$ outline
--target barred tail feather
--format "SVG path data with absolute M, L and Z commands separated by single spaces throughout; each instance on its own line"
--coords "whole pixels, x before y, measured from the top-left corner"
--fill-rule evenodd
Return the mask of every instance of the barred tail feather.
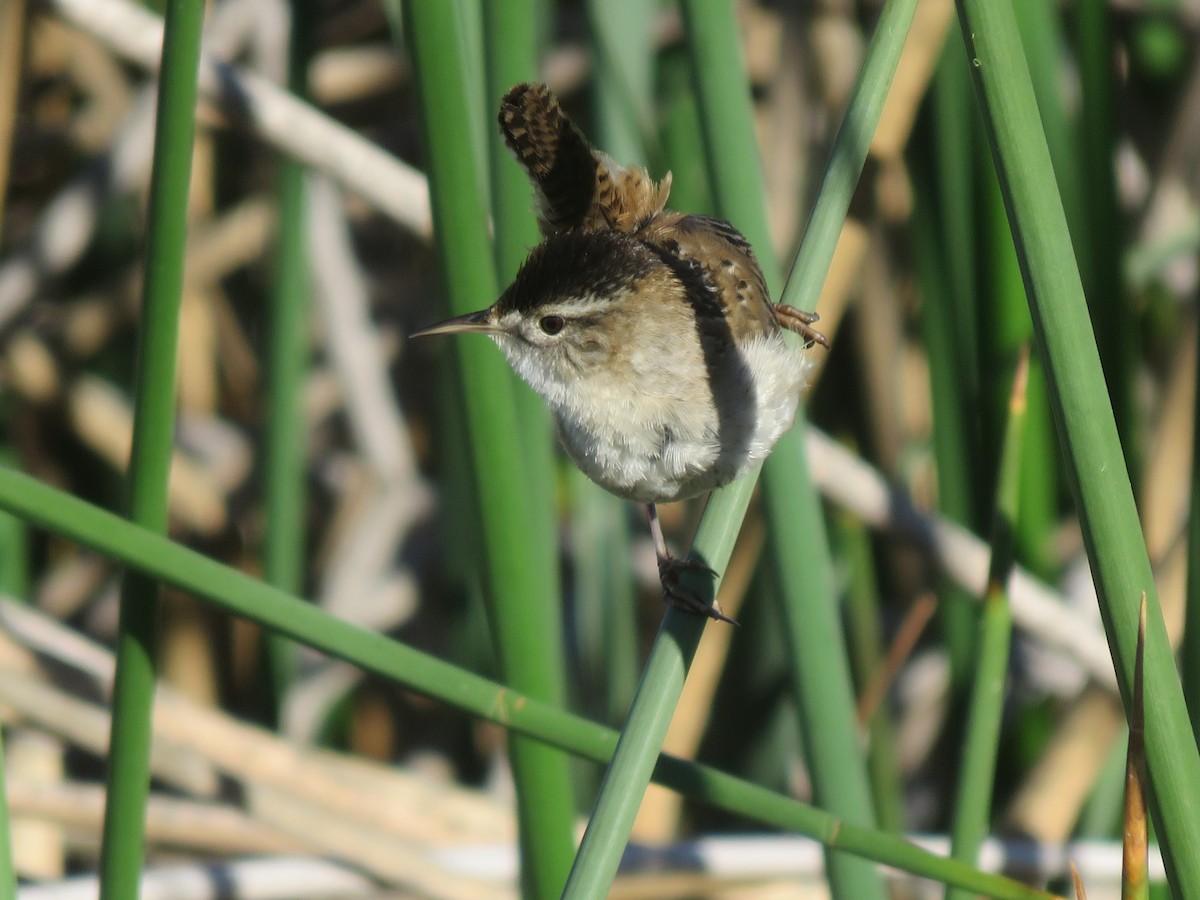
M 502 100 L 498 118 L 506 144 L 527 173 L 537 190 L 542 232 L 547 235 L 582 225 L 592 207 L 596 192 L 598 162 L 583 135 L 564 113 L 558 100 L 544 85 L 520 84 L 511 89 Z

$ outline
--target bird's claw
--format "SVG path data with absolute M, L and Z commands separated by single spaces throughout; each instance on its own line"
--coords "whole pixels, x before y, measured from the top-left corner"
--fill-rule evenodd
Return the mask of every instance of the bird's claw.
M 719 574 L 701 561 L 689 558 L 660 557 L 658 563 L 660 578 L 663 590 L 664 601 L 675 607 L 692 614 L 703 616 L 734 625 L 739 625 L 737 621 L 723 614 L 715 602 L 710 605 L 693 591 L 680 583 L 680 578 L 685 571 L 696 571 L 714 578 Z
M 814 312 L 802 310 L 783 304 L 774 304 L 774 311 L 776 319 L 780 326 L 798 334 L 805 340 L 806 346 L 818 344 L 828 349 L 829 345 L 828 339 L 819 331 L 811 326 L 821 318 Z

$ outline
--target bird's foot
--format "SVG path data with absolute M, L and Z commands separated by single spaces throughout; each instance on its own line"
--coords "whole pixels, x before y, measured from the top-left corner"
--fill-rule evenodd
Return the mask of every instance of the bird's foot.
M 774 304 L 773 309 L 777 321 L 780 326 L 796 333 L 803 337 L 807 346 L 818 344 L 828 349 L 830 344 L 824 334 L 811 327 L 815 322 L 819 321 L 819 315 L 815 313 L 797 309 L 783 304 Z
M 717 572 L 697 559 L 669 557 L 659 557 L 658 566 L 663 592 L 664 601 L 675 607 L 692 614 L 703 616 L 734 625 L 739 625 L 735 620 L 723 614 L 714 601 L 711 605 L 679 581 L 685 571 L 697 571 L 717 578 Z

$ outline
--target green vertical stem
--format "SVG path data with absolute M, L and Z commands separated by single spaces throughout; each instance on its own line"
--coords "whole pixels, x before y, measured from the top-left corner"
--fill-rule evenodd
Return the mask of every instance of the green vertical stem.
M 1031 73 L 1031 80 L 1072 240 L 1073 253 L 1082 274 L 1092 271 L 1091 231 L 1085 226 L 1079 162 L 1082 153 L 1062 96 L 1061 79 L 1062 34 L 1059 13 L 1051 4 L 1022 2 L 1013 5 Z M 1021 493 L 1017 523 L 1017 554 L 1027 567 L 1044 578 L 1054 577 L 1054 560 L 1050 552 L 1058 522 L 1058 455 L 1054 446 L 1053 427 L 1046 394 L 1045 373 L 1038 359 L 1030 361 L 1021 466 Z M 1019 283 L 1020 272 L 1014 257 L 1012 261 L 1015 305 L 1020 306 L 1027 336 L 1032 336 L 1032 329 Z M 1002 428 L 1006 398 L 997 397 L 997 424 Z M 1119 269 L 1114 267 L 1113 285 L 1120 283 Z M 1007 235 L 995 246 L 1011 247 Z M 1127 328 L 1123 331 L 1128 347 L 1132 347 Z M 1124 322 L 1113 322 L 1114 328 L 1122 329 Z M 1119 253 L 1111 262 L 1119 267 Z M 996 211 L 1002 214 L 1002 204 L 997 202 Z
M 672 47 L 659 54 L 660 113 L 661 127 L 660 148 L 663 159 L 660 169 L 672 172 L 673 177 L 670 200 L 670 207 L 696 214 L 712 214 L 712 201 L 709 191 L 710 179 L 703 147 L 702 129 L 695 94 L 692 88 L 692 73 L 684 48 Z
M 562 706 L 565 690 L 561 621 L 552 545 L 530 540 L 527 479 L 507 366 L 490 342 L 465 340 L 454 347 L 461 372 L 474 492 L 483 540 L 484 570 L 492 605 L 492 621 L 501 668 L 509 685 L 542 700 Z M 431 0 L 403 4 L 405 30 L 410 43 L 419 95 L 438 250 L 453 312 L 465 312 L 490 304 L 498 294 L 488 230 L 489 208 L 473 152 L 464 152 L 463 138 L 471 133 L 471 89 L 463 59 L 464 35 L 454 5 Z M 517 789 L 524 897 L 552 897 L 560 891 L 571 859 L 574 807 L 568 761 L 560 752 L 515 736 L 509 748 Z
M 943 515 L 967 528 L 975 528 L 973 473 L 972 460 L 976 460 L 977 414 L 969 378 L 960 377 L 963 353 L 957 320 L 964 308 L 970 309 L 973 323 L 974 295 L 960 300 L 950 286 L 954 280 L 950 249 L 945 248 L 944 235 L 950 228 L 939 231 L 935 225 L 932 180 L 928 165 L 914 165 L 914 206 L 910 225 L 921 296 L 920 319 L 930 372 L 929 381 L 932 412 L 932 443 L 936 467 L 938 505 Z M 942 580 L 937 614 L 950 665 L 950 702 L 957 707 L 965 697 L 969 686 L 975 657 L 977 610 L 968 593 Z M 955 152 L 952 148 L 938 143 L 926 157 Z
M 1114 92 L 1115 49 L 1112 40 L 1111 15 L 1108 3 L 1103 0 L 1083 0 L 1075 9 L 1077 36 L 1081 115 L 1080 165 L 1083 184 L 1083 214 L 1080 229 L 1087 233 L 1091 254 L 1079 258 L 1097 333 L 1097 342 L 1128 467 L 1136 484 L 1140 473 L 1139 422 L 1136 406 L 1134 368 L 1141 341 L 1130 331 L 1138 326 L 1127 305 L 1121 268 L 1125 239 L 1122 214 L 1117 201 L 1115 162 Z
M 880 605 L 869 531 L 863 523 L 843 513 L 833 519 L 833 528 L 844 560 L 847 581 L 846 596 L 846 625 L 852 664 L 859 696 L 879 670 L 886 652 L 882 627 L 883 614 Z M 879 827 L 899 834 L 904 829 L 903 786 L 895 751 L 895 733 L 887 702 L 879 704 L 864 725 L 868 735 L 868 766 Z
M 977 464 L 980 446 L 979 413 L 980 387 L 975 260 L 974 129 L 964 126 L 972 116 L 971 86 L 963 65 L 962 38 L 950 32 L 933 78 L 928 152 L 912 161 L 918 184 L 913 220 L 915 249 L 922 296 L 921 315 L 929 361 L 939 507 L 944 515 L 967 528 L 980 529 L 979 508 L 986 495 Z M 965 699 L 974 665 L 978 610 L 965 591 L 943 582 L 937 616 L 950 661 L 952 704 Z
M 187 221 L 203 0 L 168 0 L 166 6 L 147 226 L 147 242 L 136 375 L 129 506 L 130 519 L 151 530 L 164 533 L 167 523 L 167 481 L 171 458 L 174 417 L 176 352 Z M 100 869 L 102 900 L 136 898 L 144 849 L 143 826 L 149 782 L 150 719 L 154 692 L 158 600 L 156 583 L 140 573 L 127 572 L 121 596 L 106 803 Z
M 647 155 L 644 134 L 649 132 L 654 92 L 653 65 L 653 47 L 654 19 L 658 14 L 658 3 L 641 0 L 588 0 L 587 7 L 595 48 L 594 104 L 598 134 L 605 152 L 624 165 L 647 165 Z
M 478 180 L 478 187 L 490 205 L 492 184 L 488 166 L 490 134 L 495 131 L 494 106 L 486 100 L 484 88 L 488 78 L 486 67 L 489 61 L 485 52 L 495 40 L 495 35 L 485 35 L 484 22 L 484 9 L 493 4 L 484 0 L 452 0 L 462 43 L 460 60 L 468 86 L 469 115 L 467 119 L 470 126 L 469 137 L 464 142 L 464 149 L 475 155 L 474 171 Z M 519 40 L 513 54 L 519 57 L 526 42 Z M 521 1 L 515 5 L 520 9 Z
M 28 537 L 25 524 L 13 515 L 0 511 L 0 589 L 16 599 L 27 600 L 30 581 L 28 565 Z M 5 447 L 0 447 L 0 465 L 15 467 L 16 461 L 13 455 Z
M 1073 127 L 1073 119 L 1064 99 L 1063 82 L 1063 49 L 1065 42 L 1061 24 L 1062 10 L 1052 3 L 1018 2 L 1013 4 L 1042 124 L 1072 237 L 1072 245 L 1082 274 L 1091 270 L 1090 232 L 1083 224 L 1085 209 L 1082 193 L 1080 159 L 1083 151 Z M 1085 288 L 1091 288 L 1085 276 Z
M 983 286 L 979 293 L 979 356 L 985 399 L 984 446 L 998 448 L 986 456 L 985 472 L 998 471 L 998 453 L 1003 440 L 1011 373 L 1018 355 L 1033 337 L 1033 325 L 1025 299 L 1022 276 L 1012 239 L 1003 200 L 991 161 L 986 157 L 979 158 L 980 213 L 984 224 L 980 249 Z M 1052 569 L 1052 532 L 1057 523 L 1057 466 L 1046 399 L 1044 373 L 1038 360 L 1032 360 L 1030 366 L 1025 433 L 1021 450 L 1024 461 L 1020 469 L 1021 497 L 1015 535 L 1018 555 L 1032 571 L 1046 577 Z
M 494 257 L 499 284 L 510 284 L 531 249 L 541 241 L 533 211 L 533 190 L 526 176 L 505 145 L 495 118 L 501 97 L 515 84 L 536 80 L 538 73 L 537 30 L 535 0 L 509 0 L 483 3 L 486 73 L 484 99 L 494 232 Z M 538 530 L 529 536 L 530 543 L 553 549 L 557 546 L 554 437 L 553 424 L 543 401 L 520 379 L 509 371 L 518 421 L 530 507 L 537 512 L 528 517 L 528 525 Z M 552 579 L 557 585 L 559 578 L 558 553 L 546 553 L 546 564 L 552 567 Z
M 1163 619 L 1115 423 L 1106 390 L 1078 270 L 1073 264 L 1070 238 L 1011 6 L 991 0 L 958 0 L 960 22 L 1003 191 L 1051 393 L 1052 404 L 1125 708 L 1131 707 L 1138 631 L 1138 603 L 1145 593 L 1148 609 L 1145 661 L 1146 743 L 1154 819 L 1171 887 L 1180 898 L 1200 897 L 1200 820 L 1194 800 L 1200 793 L 1200 763 Z
M 25 525 L 20 519 L 6 512 L 0 512 L 0 592 L 21 600 L 27 600 L 29 585 L 27 536 Z M 7 802 L 6 779 L 6 763 L 3 742 L 0 739 L 0 896 L 16 896 L 16 875 L 12 853 L 11 824 Z M 0 447 L 0 465 L 13 467 L 15 460 L 6 449 Z
M 970 864 L 976 864 L 980 847 L 988 832 L 1003 700 L 1007 660 L 1011 636 L 1011 617 L 1007 597 L 1002 590 L 991 591 L 990 587 L 984 603 L 980 624 L 979 669 L 972 694 L 966 729 L 966 743 L 959 778 L 952 832 L 951 856 Z M 952 889 L 947 891 L 947 900 L 967 900 L 975 896 L 974 892 Z
M 1186 605 L 1183 634 L 1180 649 L 1180 664 L 1181 680 L 1189 714 L 1190 725 L 1195 742 L 1200 746 L 1200 353 L 1197 353 L 1195 380 L 1197 390 L 1193 426 L 1192 460 L 1189 507 L 1187 527 L 1187 573 L 1185 601 Z
M 496 221 L 495 246 L 496 268 L 500 281 L 507 283 L 513 278 L 529 252 L 540 240 L 533 209 L 534 205 L 532 188 L 526 176 L 504 144 L 495 117 L 502 96 L 515 84 L 537 79 L 537 32 L 534 0 L 508 0 L 502 3 L 487 2 L 483 4 L 486 40 L 486 82 L 485 101 L 493 209 Z
M 264 552 L 264 578 L 271 584 L 296 595 L 303 593 L 306 507 L 306 438 L 302 394 L 308 356 L 309 269 L 307 247 L 308 213 L 305 166 L 286 157 L 280 163 L 276 190 L 279 208 L 275 279 L 269 315 L 268 382 L 265 481 L 266 530 Z M 306 97 L 311 28 L 308 2 L 293 2 L 288 68 L 288 87 L 295 96 Z M 275 702 L 283 697 L 295 673 L 294 645 L 272 634 L 266 638 Z
M 932 87 L 933 133 L 936 146 L 937 219 L 941 227 L 939 238 L 944 248 L 944 261 L 951 311 L 950 320 L 957 349 L 959 379 L 963 386 L 963 413 L 973 410 L 980 394 L 977 355 L 976 289 L 978 280 L 975 264 L 975 224 L 974 161 L 977 150 L 973 129 L 965 126 L 973 114 L 970 80 L 964 69 L 965 53 L 961 37 L 951 32 L 935 72 Z M 967 446 L 978 447 L 978 434 L 968 429 Z M 967 430 L 973 423 L 967 420 L 962 427 Z
M 981 845 L 989 830 L 1012 627 L 1012 621 L 1006 586 L 1014 561 L 1014 533 L 1021 494 L 1022 443 L 1029 369 L 1028 344 L 1022 352 L 1010 396 L 1009 414 L 1004 436 L 991 536 L 991 561 L 980 626 L 978 663 L 968 710 L 951 837 L 951 857 L 972 864 L 976 863 Z M 972 893 L 950 888 L 946 894 L 947 900 L 970 900 Z

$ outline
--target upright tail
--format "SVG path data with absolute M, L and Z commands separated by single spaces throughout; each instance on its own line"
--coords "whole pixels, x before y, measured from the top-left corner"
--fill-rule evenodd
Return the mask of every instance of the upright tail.
M 508 147 L 528 174 L 537 192 L 540 226 L 544 236 L 578 227 L 605 228 L 631 233 L 664 207 L 669 193 L 670 175 L 656 184 L 640 166 L 621 166 L 606 155 L 593 150 L 580 130 L 567 117 L 555 95 L 543 84 L 519 84 L 508 91 L 501 103 L 498 120 Z
M 519 84 L 511 89 L 502 100 L 498 120 L 507 145 L 529 176 L 537 191 L 541 230 L 546 235 L 581 226 L 587 218 L 596 194 L 598 162 L 585 137 L 566 115 L 554 94 L 543 85 Z

